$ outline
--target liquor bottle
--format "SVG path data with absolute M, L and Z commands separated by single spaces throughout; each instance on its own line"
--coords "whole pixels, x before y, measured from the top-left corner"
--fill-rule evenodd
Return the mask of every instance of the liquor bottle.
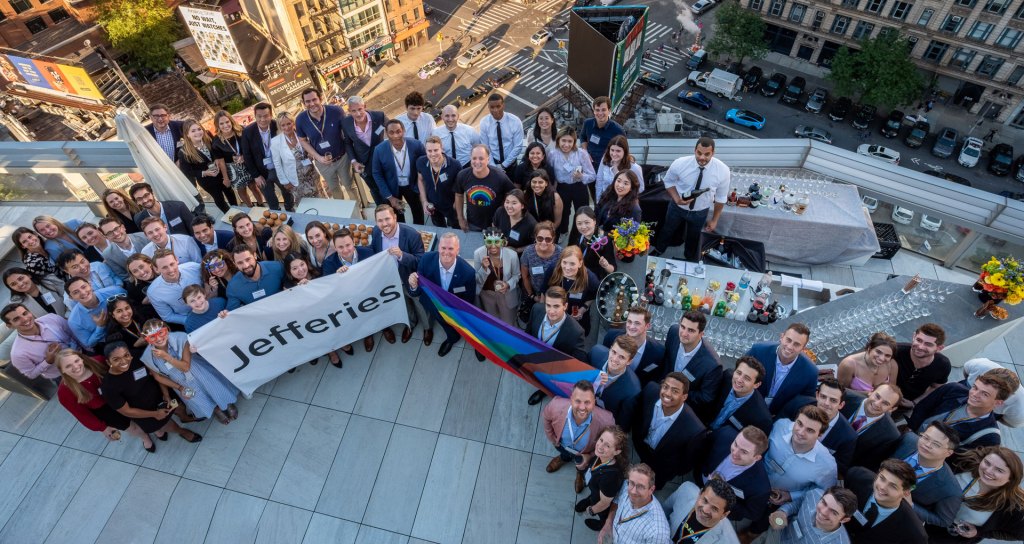
M 738 198 L 737 192 L 734 188 L 729 195 L 727 200 L 727 204 L 733 206 L 735 206 L 737 202 Z
M 748 271 L 745 268 L 741 277 L 739 283 L 738 287 L 740 291 L 744 291 L 748 289 L 751 281 L 751 277 Z

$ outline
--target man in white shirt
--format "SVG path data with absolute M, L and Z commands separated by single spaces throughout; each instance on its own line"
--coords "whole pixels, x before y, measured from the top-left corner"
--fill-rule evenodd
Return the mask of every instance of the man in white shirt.
M 522 153 L 524 148 L 524 131 L 522 121 L 515 115 L 505 111 L 504 99 L 502 95 L 494 93 L 489 96 L 487 104 L 490 114 L 480 120 L 479 129 L 481 141 L 488 147 L 493 164 L 510 174 L 514 172 L 519 157 Z
M 695 262 L 699 259 L 699 249 L 701 231 L 714 232 L 727 199 L 730 182 L 730 168 L 714 156 L 715 142 L 711 137 L 702 137 L 697 141 L 693 156 L 676 159 L 665 174 L 664 182 L 670 202 L 655 245 L 655 254 L 664 254 L 677 232 L 683 232 L 684 244 L 684 259 Z M 708 219 L 708 211 L 713 208 L 712 216 Z
M 630 467 L 626 481 L 610 507 L 609 515 L 598 536 L 598 544 L 639 544 L 668 542 L 670 538 L 669 524 L 661 504 L 653 498 L 655 487 L 655 472 L 647 465 L 642 463 Z
M 186 262 L 201 263 L 202 255 L 198 246 L 193 238 L 189 236 L 177 234 L 168 235 L 166 227 L 160 217 L 149 217 L 142 222 L 143 233 L 150 242 L 143 248 L 142 253 L 152 258 L 158 249 L 170 249 L 178 258 L 179 262 Z
M 406 112 L 398 115 L 396 119 L 402 122 L 405 129 L 406 136 L 413 138 L 425 145 L 428 137 L 432 135 L 436 126 L 434 120 L 431 115 L 422 113 L 426 103 L 422 94 L 416 90 L 406 95 L 404 101 Z
M 432 133 L 441 139 L 444 153 L 463 167 L 469 167 L 473 147 L 481 143 L 481 137 L 478 131 L 472 127 L 459 121 L 459 112 L 457 107 L 449 104 L 442 109 L 442 124 L 435 127 Z
M 128 279 L 129 274 L 126 268 L 127 258 L 134 254 L 142 252 L 148 241 L 143 233 L 128 233 L 124 226 L 118 221 L 112 218 L 104 218 L 99 221 L 98 227 L 102 235 L 110 242 L 102 252 L 105 263 L 110 267 L 113 272 L 123 279 Z

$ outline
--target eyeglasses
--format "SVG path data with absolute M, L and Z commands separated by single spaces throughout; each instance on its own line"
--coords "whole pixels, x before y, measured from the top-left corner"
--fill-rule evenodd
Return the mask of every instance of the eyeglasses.
M 107 297 L 106 302 L 108 303 L 120 300 L 128 300 L 128 295 L 123 293 L 119 294 L 116 294 L 109 297 Z
M 107 231 L 101 231 L 104 236 L 107 237 L 114 235 L 116 233 L 121 230 L 125 230 L 125 226 L 119 224 Z
M 608 244 L 608 236 L 602 236 L 594 241 L 590 246 L 594 251 L 598 251 Z
M 209 271 L 222 268 L 226 266 L 225 260 L 220 259 L 216 259 L 207 262 L 204 264 L 205 268 Z
M 169 331 L 167 327 L 163 327 L 157 330 L 146 334 L 145 337 L 146 341 L 149 342 L 160 340 L 168 335 Z
M 545 243 L 549 243 L 554 241 L 554 238 L 549 236 L 548 237 L 542 236 L 536 236 L 535 239 L 538 242 Z

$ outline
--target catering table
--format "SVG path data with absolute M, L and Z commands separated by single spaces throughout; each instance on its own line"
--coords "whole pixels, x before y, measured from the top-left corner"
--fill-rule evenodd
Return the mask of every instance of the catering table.
M 804 215 L 797 215 L 790 211 L 763 206 L 752 208 L 726 205 L 716 227 L 716 233 L 737 238 L 764 242 L 768 260 L 774 264 L 813 265 L 864 262 L 879 250 L 879 244 L 869 217 L 862 207 L 857 188 L 851 185 L 831 183 L 824 187 L 835 196 L 809 195 L 810 203 Z M 663 185 L 646 191 L 640 198 L 644 221 L 660 222 L 664 219 L 669 200 Z M 677 234 L 673 246 L 682 242 L 681 234 Z M 734 187 L 739 189 L 739 184 L 734 180 Z M 746 183 L 740 192 L 746 192 Z

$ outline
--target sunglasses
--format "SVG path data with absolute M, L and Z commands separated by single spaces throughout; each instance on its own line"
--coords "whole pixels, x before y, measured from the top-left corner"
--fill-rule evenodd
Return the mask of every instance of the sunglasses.
M 126 294 L 116 294 L 107 298 L 106 301 L 108 303 L 120 300 L 128 300 L 128 295 Z
M 598 251 L 608 244 L 608 236 L 602 236 L 594 241 L 589 247 L 595 251 Z
M 205 263 L 204 265 L 207 270 L 213 270 L 222 268 L 226 266 L 225 261 L 221 259 L 215 259 L 217 260 L 212 260 Z
M 168 328 L 164 327 L 157 330 L 146 334 L 144 338 L 148 341 L 156 341 L 161 339 L 167 336 L 169 332 Z
M 486 238 L 484 242 L 485 246 L 498 246 L 503 245 L 504 241 L 504 240 L 500 239 L 496 240 L 486 240 Z
M 553 242 L 554 238 L 549 236 L 545 237 L 546 236 L 536 236 L 535 239 L 537 242 L 548 243 Z

